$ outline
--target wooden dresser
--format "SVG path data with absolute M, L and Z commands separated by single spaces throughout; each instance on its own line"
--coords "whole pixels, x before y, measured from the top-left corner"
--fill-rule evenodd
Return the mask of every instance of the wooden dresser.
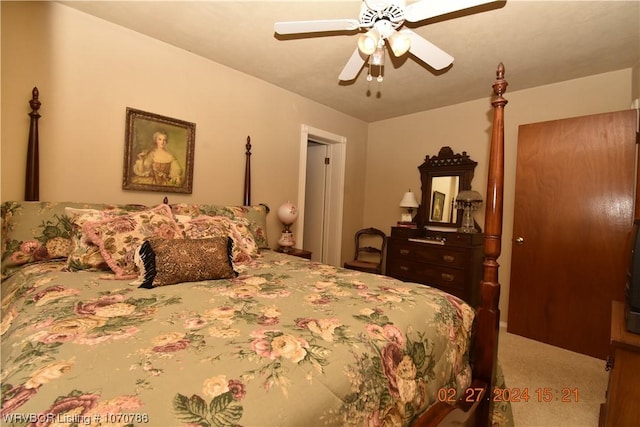
M 473 233 L 444 232 L 396 227 L 392 227 L 391 235 L 388 240 L 386 268 L 386 275 L 405 281 L 421 283 L 438 288 L 457 296 L 476 307 L 479 302 L 479 291 L 482 274 L 483 250 L 483 233 Z
M 627 332 L 625 324 L 625 304 L 614 300 L 612 307 L 611 340 L 611 355 L 607 365 L 611 368 L 605 403 L 601 407 L 599 426 L 604 427 L 631 427 L 640 426 L 640 335 Z

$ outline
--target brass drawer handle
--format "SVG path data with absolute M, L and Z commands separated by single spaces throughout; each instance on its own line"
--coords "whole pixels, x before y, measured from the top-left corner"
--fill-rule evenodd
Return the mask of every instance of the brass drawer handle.
M 448 255 L 444 255 L 443 258 L 444 261 L 450 263 L 454 262 L 455 260 L 455 256 Z
M 443 273 L 442 272 L 441 277 L 443 280 L 451 282 L 454 281 L 454 275 L 445 273 Z
M 400 252 L 401 255 L 408 255 L 410 254 L 410 250 L 406 249 L 401 249 Z
M 400 267 L 401 270 L 406 272 L 410 270 L 409 267 L 403 265 L 401 266 Z

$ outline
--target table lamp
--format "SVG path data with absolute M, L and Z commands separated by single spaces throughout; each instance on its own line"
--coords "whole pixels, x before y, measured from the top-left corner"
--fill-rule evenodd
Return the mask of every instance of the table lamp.
M 463 209 L 463 217 L 461 226 L 457 231 L 464 233 L 475 233 L 479 231 L 476 228 L 472 213 L 476 210 L 479 209 L 482 204 L 482 196 L 479 192 L 472 190 L 464 190 L 459 192 L 456 198 L 456 209 Z
M 400 203 L 400 207 L 408 209 L 408 213 L 403 213 L 401 218 L 401 222 L 407 223 L 411 223 L 413 219 L 412 213 L 413 209 L 418 207 L 419 205 L 416 198 L 414 193 L 409 189 L 409 191 L 405 192 Z
M 295 245 L 295 240 L 291 231 L 290 230 L 291 225 L 295 222 L 298 216 L 298 212 L 296 206 L 290 202 L 286 202 L 280 206 L 277 212 L 278 219 L 284 226 L 281 236 L 278 243 L 284 253 L 288 251 Z

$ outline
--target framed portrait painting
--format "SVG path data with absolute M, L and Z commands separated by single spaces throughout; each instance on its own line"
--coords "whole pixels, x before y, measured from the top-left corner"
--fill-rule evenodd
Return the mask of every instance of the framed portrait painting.
M 127 107 L 126 113 L 125 151 L 124 160 L 123 190 L 135 190 L 182 193 L 192 193 L 195 134 L 195 124 L 188 122 Z
M 441 192 L 437 191 L 433 191 L 433 194 L 431 210 L 431 221 L 443 221 L 443 216 L 445 200 L 445 194 Z

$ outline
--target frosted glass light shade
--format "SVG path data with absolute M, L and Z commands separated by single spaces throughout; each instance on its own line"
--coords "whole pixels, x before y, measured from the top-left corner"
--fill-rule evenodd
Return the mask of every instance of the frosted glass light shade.
M 469 203 L 476 202 L 482 202 L 482 196 L 479 192 L 472 190 L 464 190 L 459 192 L 456 198 L 457 203 L 458 202 L 465 202 Z
M 286 202 L 280 206 L 277 212 L 278 219 L 285 225 L 289 225 L 293 224 L 296 220 L 298 216 L 298 212 L 296 206 L 290 202 Z
M 389 44 L 394 55 L 394 56 L 399 57 L 403 55 L 410 49 L 411 45 L 411 38 L 407 33 L 401 32 L 394 32 L 388 39 Z
M 361 52 L 366 55 L 370 55 L 374 53 L 378 46 L 379 41 L 380 37 L 378 32 L 376 29 L 372 29 L 363 35 L 359 37 L 358 42 L 358 47 Z

